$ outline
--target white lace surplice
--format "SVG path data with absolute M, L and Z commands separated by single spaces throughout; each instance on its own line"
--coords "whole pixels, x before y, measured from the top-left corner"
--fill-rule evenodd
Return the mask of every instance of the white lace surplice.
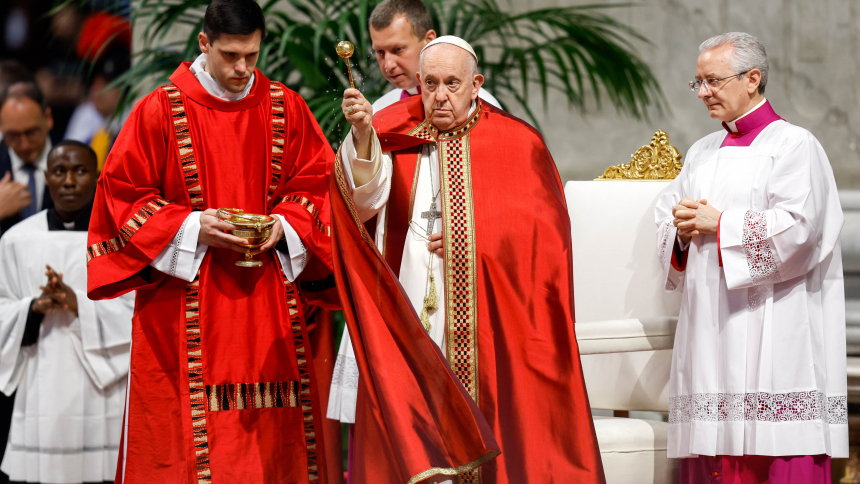
M 674 347 L 670 386 L 669 457 L 704 455 L 813 455 L 848 456 L 846 349 L 844 293 L 839 235 L 844 221 L 830 164 L 820 144 L 807 130 L 777 120 L 764 129 L 748 147 L 720 147 L 725 130 L 705 137 L 690 149 L 684 169 L 662 195 L 656 209 L 658 255 L 666 276 L 666 290 L 684 290 Z M 719 236 L 694 236 L 684 272 L 675 271 L 670 262 L 677 229 L 672 225 L 672 207 L 682 198 L 704 199 L 722 212 Z

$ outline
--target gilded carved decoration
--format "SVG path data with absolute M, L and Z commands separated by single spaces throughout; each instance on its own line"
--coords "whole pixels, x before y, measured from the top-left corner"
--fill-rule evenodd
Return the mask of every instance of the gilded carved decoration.
M 652 138 L 650 143 L 638 149 L 631 157 L 631 162 L 627 164 L 621 164 L 609 167 L 597 180 L 670 180 L 675 178 L 680 172 L 682 168 L 681 160 L 682 156 L 677 149 L 669 144 L 668 134 L 662 130 L 658 130 Z

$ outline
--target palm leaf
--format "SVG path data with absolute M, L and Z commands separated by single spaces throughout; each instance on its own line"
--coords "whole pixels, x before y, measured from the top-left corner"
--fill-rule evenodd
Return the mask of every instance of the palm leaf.
M 478 54 L 487 89 L 503 99 L 511 99 L 532 123 L 538 126 L 537 117 L 531 108 L 531 93 L 539 93 L 545 111 L 552 91 L 563 94 L 572 109 L 587 113 L 588 100 L 593 99 L 599 109 L 604 98 L 619 112 L 638 118 L 666 109 L 665 99 L 650 69 L 637 55 L 633 42 L 648 43 L 640 33 L 609 16 L 608 9 L 633 8 L 630 4 L 589 5 L 539 9 L 513 14 L 500 7 L 498 0 L 425 0 L 439 35 L 457 35 L 472 43 Z M 339 144 L 345 124 L 340 108 L 341 93 L 348 86 L 345 65 L 334 53 L 336 42 L 348 39 L 356 44 L 356 54 L 351 60 L 358 87 L 370 99 L 376 99 L 390 89 L 372 57 L 372 47 L 366 27 L 369 15 L 378 0 L 260 0 L 266 14 L 268 34 L 262 45 L 259 66 L 271 79 L 279 80 L 302 95 L 333 145 Z M 135 25 L 142 28 L 143 47 L 134 57 L 133 68 L 115 82 L 125 88 L 124 107 L 165 80 L 181 61 L 192 61 L 198 55 L 197 38 L 207 0 L 138 0 L 131 15 Z M 185 28 L 190 32 L 185 40 L 167 43 L 176 30 Z M 57 6 L 87 0 L 57 0 Z

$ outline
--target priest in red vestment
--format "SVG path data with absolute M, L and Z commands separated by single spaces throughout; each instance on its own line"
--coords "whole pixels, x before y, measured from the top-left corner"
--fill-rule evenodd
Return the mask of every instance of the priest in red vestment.
M 117 476 L 117 483 L 327 483 L 320 396 L 303 315 L 306 309 L 297 282 L 315 263 L 324 268 L 331 265 L 327 178 L 334 156 L 326 139 L 300 96 L 254 69 L 266 27 L 261 8 L 252 0 L 216 0 L 207 8 L 200 40 L 202 55 L 193 63 L 182 63 L 167 83 L 139 101 L 117 139 L 100 179 L 90 227 L 88 246 L 88 296 L 93 299 L 113 298 L 132 290 L 137 290 L 127 400 Z M 229 207 L 277 218 L 270 241 L 254 252 L 262 267 L 238 267 L 233 263 L 243 257 L 245 240 L 224 232 L 234 226 L 215 217 L 215 209 Z
M 342 107 L 352 128 L 337 155 L 331 194 L 334 269 L 359 369 L 355 432 L 349 473 L 353 483 L 384 482 L 387 470 L 400 464 L 379 441 L 373 416 L 386 407 L 376 390 L 387 385 L 410 385 L 389 374 L 390 355 L 378 353 L 375 327 L 386 325 L 413 338 L 398 343 L 421 351 L 425 361 L 447 363 L 437 372 L 439 381 L 455 375 L 469 399 L 478 406 L 500 448 L 501 456 L 478 467 L 463 466 L 455 479 L 438 474 L 426 482 L 530 484 L 604 482 L 604 477 L 580 364 L 574 326 L 570 225 L 561 183 L 552 158 L 540 134 L 526 123 L 478 99 L 483 77 L 477 74 L 477 56 L 465 40 L 445 35 L 429 43 L 422 52 L 418 77 L 423 94 L 400 101 L 376 114 L 358 90 L 346 90 Z M 460 400 L 462 392 L 448 392 L 439 398 Z M 455 416 L 471 425 L 472 415 Z M 449 440 L 451 446 L 475 445 Z

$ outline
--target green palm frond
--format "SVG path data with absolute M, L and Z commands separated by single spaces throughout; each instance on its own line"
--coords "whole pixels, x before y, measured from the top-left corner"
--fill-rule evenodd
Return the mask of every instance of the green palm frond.
M 573 109 L 586 113 L 589 100 L 593 99 L 599 109 L 606 98 L 619 112 L 641 119 L 652 110 L 659 112 L 665 110 L 665 99 L 650 69 L 638 58 L 633 42 L 648 43 L 642 35 L 606 14 L 608 8 L 630 8 L 628 4 L 590 5 L 539 9 L 518 13 L 504 11 L 495 0 L 426 0 L 439 35 L 457 35 L 472 43 L 480 59 L 480 70 L 486 78 L 486 88 L 497 96 L 513 100 L 537 127 L 537 115 L 530 109 L 532 96 L 538 91 L 545 110 L 552 90 L 563 94 Z M 375 61 L 367 28 L 369 15 L 378 0 L 260 0 L 267 18 L 268 35 L 263 44 L 258 66 L 268 77 L 282 82 L 303 96 L 332 143 L 339 144 L 345 123 L 340 108 L 341 93 L 348 85 L 344 62 L 333 53 L 339 40 L 351 40 L 357 47 L 352 60 L 357 86 L 371 100 L 390 90 Z M 127 88 L 127 103 L 164 81 L 180 62 L 193 60 L 198 54 L 197 38 L 207 0 L 138 0 L 132 15 L 137 27 L 143 26 L 143 47 L 135 56 L 132 70 L 116 81 Z M 177 27 L 191 30 L 187 39 L 165 44 Z

